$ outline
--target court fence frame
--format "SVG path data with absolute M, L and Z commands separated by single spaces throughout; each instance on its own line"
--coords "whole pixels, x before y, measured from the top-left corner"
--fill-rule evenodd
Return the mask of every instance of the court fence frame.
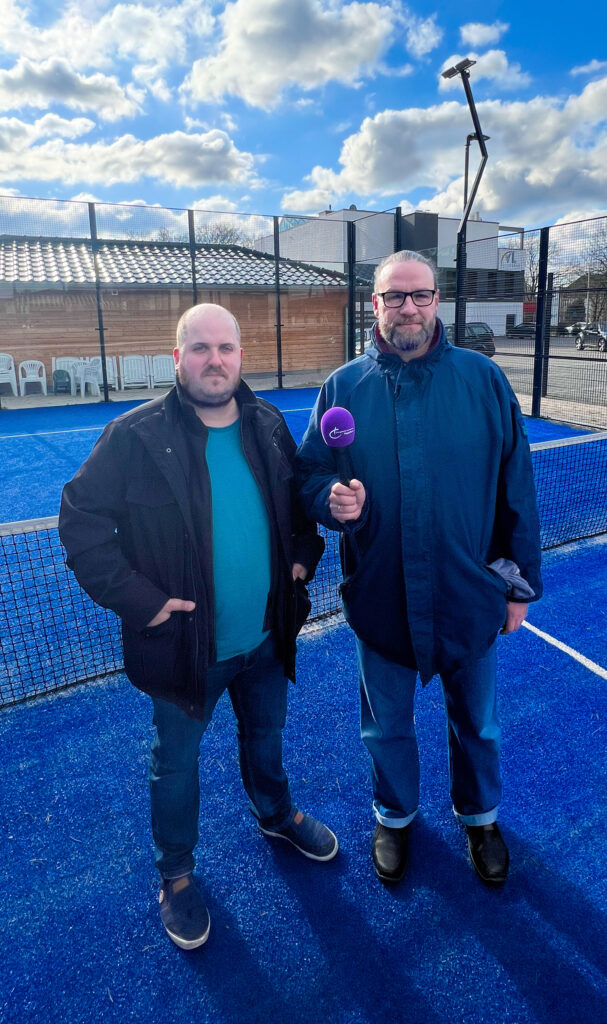
M 266 339 L 257 352 L 264 354 L 268 386 L 319 384 L 330 370 L 362 353 L 374 315 L 372 308 L 373 272 L 382 259 L 403 248 L 412 248 L 432 258 L 438 266 L 441 317 L 446 324 L 453 320 L 454 343 L 468 346 L 467 330 L 480 321 L 495 335 L 495 356 L 530 415 L 607 428 L 607 352 L 595 344 L 603 330 L 607 350 L 607 217 L 537 229 L 501 228 L 496 222 L 469 221 L 466 246 L 455 246 L 457 221 L 427 213 L 403 214 L 400 208 L 374 213 L 354 210 L 330 211 L 316 217 L 248 215 L 213 211 L 0 197 L 0 309 L 15 305 L 20 338 L 42 336 L 46 310 L 69 297 L 82 302 L 84 281 L 95 301 L 77 323 L 65 306 L 66 335 L 76 336 L 101 358 L 100 399 L 111 401 L 112 366 L 108 373 L 108 356 L 120 337 L 128 347 L 130 330 L 140 314 L 131 303 L 135 294 L 162 294 L 162 311 L 149 316 L 145 330 L 160 316 L 164 348 L 173 348 L 169 333 L 183 309 L 202 300 L 226 303 L 240 317 L 249 348 L 255 349 L 257 328 Z M 38 300 L 37 312 L 28 311 L 25 296 Z M 0 349 L 9 343 L 10 333 L 0 339 Z

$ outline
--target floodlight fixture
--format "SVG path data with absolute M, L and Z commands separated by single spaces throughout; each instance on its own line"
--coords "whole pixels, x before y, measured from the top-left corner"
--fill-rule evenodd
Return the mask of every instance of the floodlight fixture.
M 466 58 L 457 64 L 442 72 L 442 77 L 446 79 L 450 79 L 455 77 L 459 74 L 463 75 L 467 72 L 469 68 L 475 65 L 476 61 L 469 58 Z

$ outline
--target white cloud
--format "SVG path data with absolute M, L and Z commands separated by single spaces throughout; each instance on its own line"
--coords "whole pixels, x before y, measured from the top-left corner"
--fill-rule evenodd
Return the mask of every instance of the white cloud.
M 442 63 L 441 72 L 447 68 L 458 63 L 467 56 L 476 61 L 475 67 L 470 71 L 471 78 L 476 82 L 483 79 L 493 81 L 503 89 L 512 90 L 528 86 L 531 80 L 531 76 L 522 70 L 519 63 L 509 63 L 507 56 L 503 50 L 490 50 L 483 54 L 469 53 L 464 55 L 454 54 Z M 450 79 L 444 79 L 439 75 L 439 87 L 441 91 L 462 89 L 461 79 L 459 75 Z
M 23 57 L 10 71 L 0 70 L 0 109 L 21 109 L 26 106 L 44 108 L 57 104 L 80 110 L 94 109 L 105 121 L 135 114 L 138 108 L 136 100 L 140 98 L 135 92 L 123 89 L 115 77 L 97 73 L 87 76 L 76 73 L 64 58 L 53 58 L 37 64 Z
M 158 75 L 158 69 L 156 64 L 141 64 L 133 66 L 132 71 L 133 79 L 139 83 L 156 98 L 164 102 L 169 102 L 172 97 L 172 93 L 164 78 Z
M 483 101 L 476 104 L 482 128 L 490 136 L 488 161 L 475 207 L 480 213 L 509 222 L 529 224 L 545 222 L 570 208 L 573 195 L 580 210 L 604 207 L 607 190 L 607 77 L 588 84 L 581 93 L 566 100 L 554 97 L 536 97 L 528 102 Z M 418 208 L 453 216 L 461 215 L 463 192 L 464 141 L 470 129 L 470 115 L 466 104 L 452 101 L 425 108 L 386 110 L 364 120 L 358 131 L 343 141 L 338 170 L 316 165 L 304 180 L 308 186 L 305 190 L 287 192 L 282 207 L 308 212 L 345 197 L 368 201 L 367 197 L 403 195 L 425 187 L 432 197 L 418 203 Z M 471 148 L 469 184 L 474 180 L 478 163 L 478 150 Z
M 498 42 L 502 35 L 507 32 L 510 26 L 508 24 L 497 21 L 492 24 L 476 23 L 469 23 L 460 27 L 460 38 L 463 46 L 482 47 L 493 44 Z
M 416 58 L 421 58 L 434 49 L 440 44 L 443 36 L 443 30 L 435 24 L 436 13 L 424 20 L 411 15 L 407 18 L 406 49 Z
M 76 67 L 106 67 L 116 59 L 132 59 L 141 63 L 154 63 L 161 67 L 172 61 L 185 61 L 189 39 L 209 36 L 214 24 L 210 0 L 185 0 L 175 3 L 118 3 L 102 14 L 96 4 L 68 3 L 64 11 L 46 27 L 41 29 L 29 21 L 27 7 L 18 0 L 2 0 L 1 11 L 3 28 L 0 49 L 36 60 L 64 56 Z
M 300 0 L 296 3 L 286 3 L 282 0 L 235 0 L 227 4 L 221 18 L 223 37 L 217 54 L 196 61 L 182 87 L 183 95 L 202 102 L 215 102 L 228 95 L 238 96 L 249 105 L 269 109 L 277 104 L 286 90 L 294 86 L 309 91 L 334 80 L 357 87 L 361 76 L 370 69 L 392 42 L 392 30 L 398 15 L 392 6 L 374 2 L 322 3 L 318 0 Z
M 184 121 L 184 125 L 188 131 L 195 129 L 201 129 L 205 131 L 209 130 L 210 127 L 208 123 L 199 119 L 190 117 L 186 115 L 183 120 Z
M 253 154 L 238 150 L 225 131 L 213 130 L 203 134 L 187 134 L 180 131 L 158 136 L 144 141 L 129 135 L 122 136 L 110 143 L 75 144 L 56 139 L 37 145 L 7 147 L 3 155 L 4 171 L 7 180 L 32 179 L 43 181 L 60 181 L 65 184 L 85 182 L 108 185 L 135 182 L 146 177 L 181 187 L 216 183 L 253 186 L 255 182 L 254 159 Z
M 607 61 L 600 61 L 593 58 L 588 64 L 575 67 L 569 72 L 572 76 L 593 74 L 596 73 L 601 73 L 607 70 Z
M 221 195 L 214 195 L 196 200 L 192 205 L 192 209 L 209 211 L 234 212 L 238 209 L 235 202 Z
M 226 131 L 233 133 L 238 130 L 238 126 L 236 121 L 230 113 L 226 112 L 222 112 L 220 115 L 220 119 Z
M 91 131 L 95 126 L 94 122 L 85 118 L 79 118 L 68 120 L 53 114 L 47 114 L 33 122 L 26 122 L 14 117 L 8 118 L 4 117 L 0 118 L 0 153 L 9 154 L 13 151 L 23 151 L 33 144 L 43 139 L 47 139 L 57 136 L 64 138 L 76 138 Z M 5 161 L 9 161 L 10 157 L 4 156 Z
M 307 190 L 294 190 L 284 194 L 281 203 L 281 209 L 288 212 L 295 213 L 318 213 L 319 211 L 327 209 L 332 197 L 330 190 L 321 189 L 317 189 Z

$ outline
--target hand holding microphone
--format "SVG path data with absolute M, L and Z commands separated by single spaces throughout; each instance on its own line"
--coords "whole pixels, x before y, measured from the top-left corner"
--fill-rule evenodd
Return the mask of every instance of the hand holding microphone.
M 348 410 L 336 406 L 327 410 L 322 417 L 320 427 L 324 442 L 336 451 L 339 476 L 339 482 L 332 486 L 329 497 L 329 505 L 332 516 L 340 523 L 357 520 L 360 516 L 366 497 L 365 488 L 361 482 L 352 478 L 351 466 L 348 448 L 355 439 L 355 425 L 353 417 Z

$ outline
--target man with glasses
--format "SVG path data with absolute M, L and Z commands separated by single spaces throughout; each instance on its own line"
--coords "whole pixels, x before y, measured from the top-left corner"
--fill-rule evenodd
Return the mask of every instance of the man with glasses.
M 496 635 L 515 632 L 524 620 L 529 600 L 541 597 L 539 528 L 529 447 L 519 405 L 502 371 L 482 354 L 451 346 L 436 315 L 439 297 L 435 267 L 418 253 L 403 251 L 389 256 L 376 268 L 373 301 L 376 317 L 374 344 L 364 355 L 334 372 L 323 385 L 297 458 L 301 494 L 308 514 L 329 528 L 341 531 L 344 614 L 356 634 L 361 701 L 361 736 L 371 756 L 375 825 L 371 854 L 378 877 L 387 884 L 401 881 L 407 866 L 411 822 L 418 811 L 419 761 L 414 721 L 416 677 L 425 685 L 436 674 L 440 675 L 447 714 L 451 800 L 455 815 L 466 829 L 470 856 L 477 874 L 489 886 L 500 886 L 507 878 L 509 854 L 496 822 L 501 795 L 499 756 L 500 730 L 496 705 Z M 319 431 L 322 414 L 331 407 L 346 407 L 355 419 L 355 438 L 348 450 L 349 480 Z

